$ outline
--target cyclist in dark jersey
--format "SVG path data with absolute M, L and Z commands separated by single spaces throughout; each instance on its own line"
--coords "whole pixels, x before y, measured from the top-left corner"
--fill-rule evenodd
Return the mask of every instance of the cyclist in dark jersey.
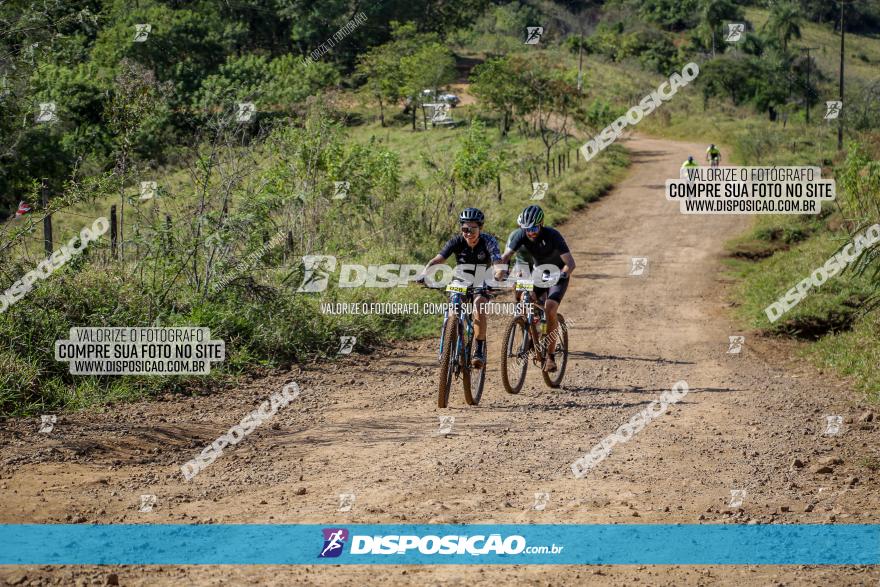
M 514 259 L 514 263 L 516 267 L 520 268 L 520 273 L 525 273 L 526 271 L 530 274 L 535 265 L 534 259 L 530 253 L 524 248 L 520 248 L 516 253 Z M 509 248 L 513 238 L 518 236 L 521 231 L 519 228 L 514 230 L 508 235 L 507 244 L 507 248 Z
M 454 256 L 458 265 L 473 265 L 476 274 L 476 268 L 482 266 L 489 267 L 501 261 L 501 253 L 496 238 L 490 234 L 481 232 L 485 217 L 478 208 L 467 208 L 461 212 L 459 218 L 461 233 L 450 239 L 436 256 L 429 261 L 425 268 L 425 273 L 431 266 L 443 263 L 450 257 Z M 474 325 L 476 345 L 472 362 L 475 368 L 480 368 L 486 364 L 486 317 L 484 305 L 488 302 L 488 297 L 479 291 L 474 297 Z M 417 281 L 424 282 L 424 272 Z
M 557 266 L 560 270 L 559 279 L 553 286 L 541 288 L 536 282 L 535 287 L 536 298 L 543 302 L 547 325 L 547 334 L 549 338 L 548 357 L 543 368 L 549 372 L 555 372 L 557 368 L 554 355 L 556 346 L 557 311 L 567 289 L 571 272 L 575 269 L 576 264 L 562 235 L 555 229 L 543 226 L 544 212 L 538 205 L 530 205 L 522 211 L 517 220 L 520 229 L 511 234 L 500 263 L 507 265 L 514 254 L 523 249 L 530 254 L 535 264 L 547 264 Z

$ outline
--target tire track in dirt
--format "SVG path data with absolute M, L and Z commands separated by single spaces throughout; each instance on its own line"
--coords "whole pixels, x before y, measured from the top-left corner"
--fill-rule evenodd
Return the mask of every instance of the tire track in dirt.
M 845 382 L 824 380 L 813 368 L 790 357 L 795 346 L 737 331 L 726 317 L 723 242 L 749 227 L 745 216 L 684 216 L 663 195 L 663 180 L 677 175 L 681 161 L 702 146 L 639 137 L 625 142 L 634 155 L 631 173 L 613 192 L 561 226 L 579 265 L 561 309 L 570 325 L 571 359 L 562 389 L 546 389 L 534 366 L 520 395 L 508 395 L 501 388 L 498 355 L 504 319 L 490 321 L 490 370 L 481 406 L 467 407 L 458 388 L 447 410 L 436 409 L 436 340 L 403 343 L 385 351 L 277 374 L 213 396 L 119 406 L 103 413 L 60 416 L 52 435 L 38 434 L 33 421 L 6 421 L 2 433 L 0 493 L 5 501 L 1 522 L 188 523 L 659 523 L 878 522 L 876 473 L 858 464 L 876 453 L 876 425 L 858 420 L 865 409 Z M 566 583 L 588 579 L 597 584 L 731 584 L 735 583 L 862 584 L 880 575 L 875 568 L 745 567 L 319 567 L 161 567 L 114 567 L 125 585 L 220 584 L 419 584 Z M 300 383 L 301 396 L 187 484 L 178 468 L 290 379 Z M 584 479 L 573 478 L 570 464 L 679 380 L 688 381 L 690 393 L 626 443 L 620 445 Z M 32 567 L 0 570 L 0 577 L 61 583 L 98 581 L 109 569 Z M 848 417 L 843 436 L 823 436 L 826 413 Z M 628 277 L 630 257 L 649 257 L 647 276 Z M 728 335 L 747 335 L 741 355 L 727 355 Z M 152 512 L 138 512 L 140 494 L 155 494 L 158 502 Z M 438 435 L 439 415 L 455 416 L 453 434 Z M 339 512 L 338 494 L 355 493 L 352 511 Z M 733 488 L 747 491 L 742 507 L 728 507 Z M 546 510 L 533 510 L 535 492 L 550 493 Z M 831 473 L 816 473 L 825 458 Z

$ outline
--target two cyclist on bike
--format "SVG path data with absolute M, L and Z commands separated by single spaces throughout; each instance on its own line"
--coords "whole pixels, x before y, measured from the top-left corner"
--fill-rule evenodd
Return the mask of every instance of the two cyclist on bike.
M 706 151 L 706 159 L 710 164 L 711 166 L 716 167 L 720 164 L 721 153 L 715 144 L 710 144 Z M 682 164 L 682 168 L 692 168 L 699 167 L 699 165 L 695 160 L 693 156 L 688 156 L 688 159 Z
M 539 302 L 543 303 L 547 322 L 548 356 L 544 369 L 550 372 L 556 371 L 555 354 L 556 345 L 557 312 L 568 286 L 570 274 L 577 267 L 567 244 L 559 232 L 543 225 L 544 212 L 538 205 L 531 205 L 524 209 L 516 221 L 520 228 L 511 233 L 504 254 L 500 253 L 496 238 L 491 234 L 482 232 L 485 217 L 478 208 L 466 208 L 459 216 L 461 234 L 450 239 L 438 254 L 429 261 L 418 281 L 424 282 L 426 273 L 431 266 L 443 263 L 450 257 L 454 255 L 458 264 L 489 267 L 495 266 L 494 280 L 498 281 L 508 278 L 507 268 L 512 256 L 517 255 L 517 263 L 524 269 L 525 263 L 531 263 L 530 270 L 536 265 L 547 264 L 561 269 L 558 280 L 555 284 L 543 288 L 536 284 L 535 293 Z M 472 363 L 475 368 L 482 368 L 486 363 L 486 320 L 485 305 L 490 299 L 483 288 L 474 294 L 474 325 L 476 346 Z

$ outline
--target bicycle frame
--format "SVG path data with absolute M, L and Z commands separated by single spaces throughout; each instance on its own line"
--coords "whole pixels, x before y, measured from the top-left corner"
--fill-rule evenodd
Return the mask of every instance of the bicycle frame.
M 459 328 L 458 347 L 455 351 L 455 359 L 453 363 L 457 372 L 459 362 L 458 357 L 465 351 L 462 346 L 466 333 L 468 341 L 472 338 L 473 330 L 473 323 L 471 314 L 463 311 L 464 295 L 457 292 L 450 292 L 450 307 L 446 312 L 441 330 L 440 347 L 438 353 L 438 362 L 442 356 L 444 349 L 444 342 L 446 329 L 450 324 L 450 317 L 454 320 L 455 327 Z
M 520 355 L 525 356 L 532 346 L 537 356 L 541 357 L 542 351 L 540 344 L 540 334 L 536 328 L 534 321 L 534 317 L 536 310 L 540 319 L 543 313 L 542 309 L 537 305 L 536 301 L 532 299 L 534 295 L 532 291 L 522 291 L 522 297 L 520 303 L 525 309 L 524 315 L 527 322 L 527 327 L 523 339 L 522 347 L 520 350 Z M 536 343 L 531 339 L 535 339 Z

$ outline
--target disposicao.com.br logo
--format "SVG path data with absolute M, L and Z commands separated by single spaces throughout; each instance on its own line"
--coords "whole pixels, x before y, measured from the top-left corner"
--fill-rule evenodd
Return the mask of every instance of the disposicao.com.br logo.
M 477 534 L 472 536 L 455 534 L 442 536 L 434 535 L 419 536 L 415 535 L 352 535 L 349 553 L 353 555 L 405 555 L 410 554 L 433 555 L 470 555 L 474 556 L 487 555 L 560 554 L 564 547 L 555 545 L 528 546 L 524 537 L 520 535 L 511 535 L 504 537 L 500 534 L 494 533 L 487 535 Z M 327 528 L 322 530 L 323 538 L 323 546 L 319 558 L 339 557 L 349 537 L 349 530 L 341 528 Z

